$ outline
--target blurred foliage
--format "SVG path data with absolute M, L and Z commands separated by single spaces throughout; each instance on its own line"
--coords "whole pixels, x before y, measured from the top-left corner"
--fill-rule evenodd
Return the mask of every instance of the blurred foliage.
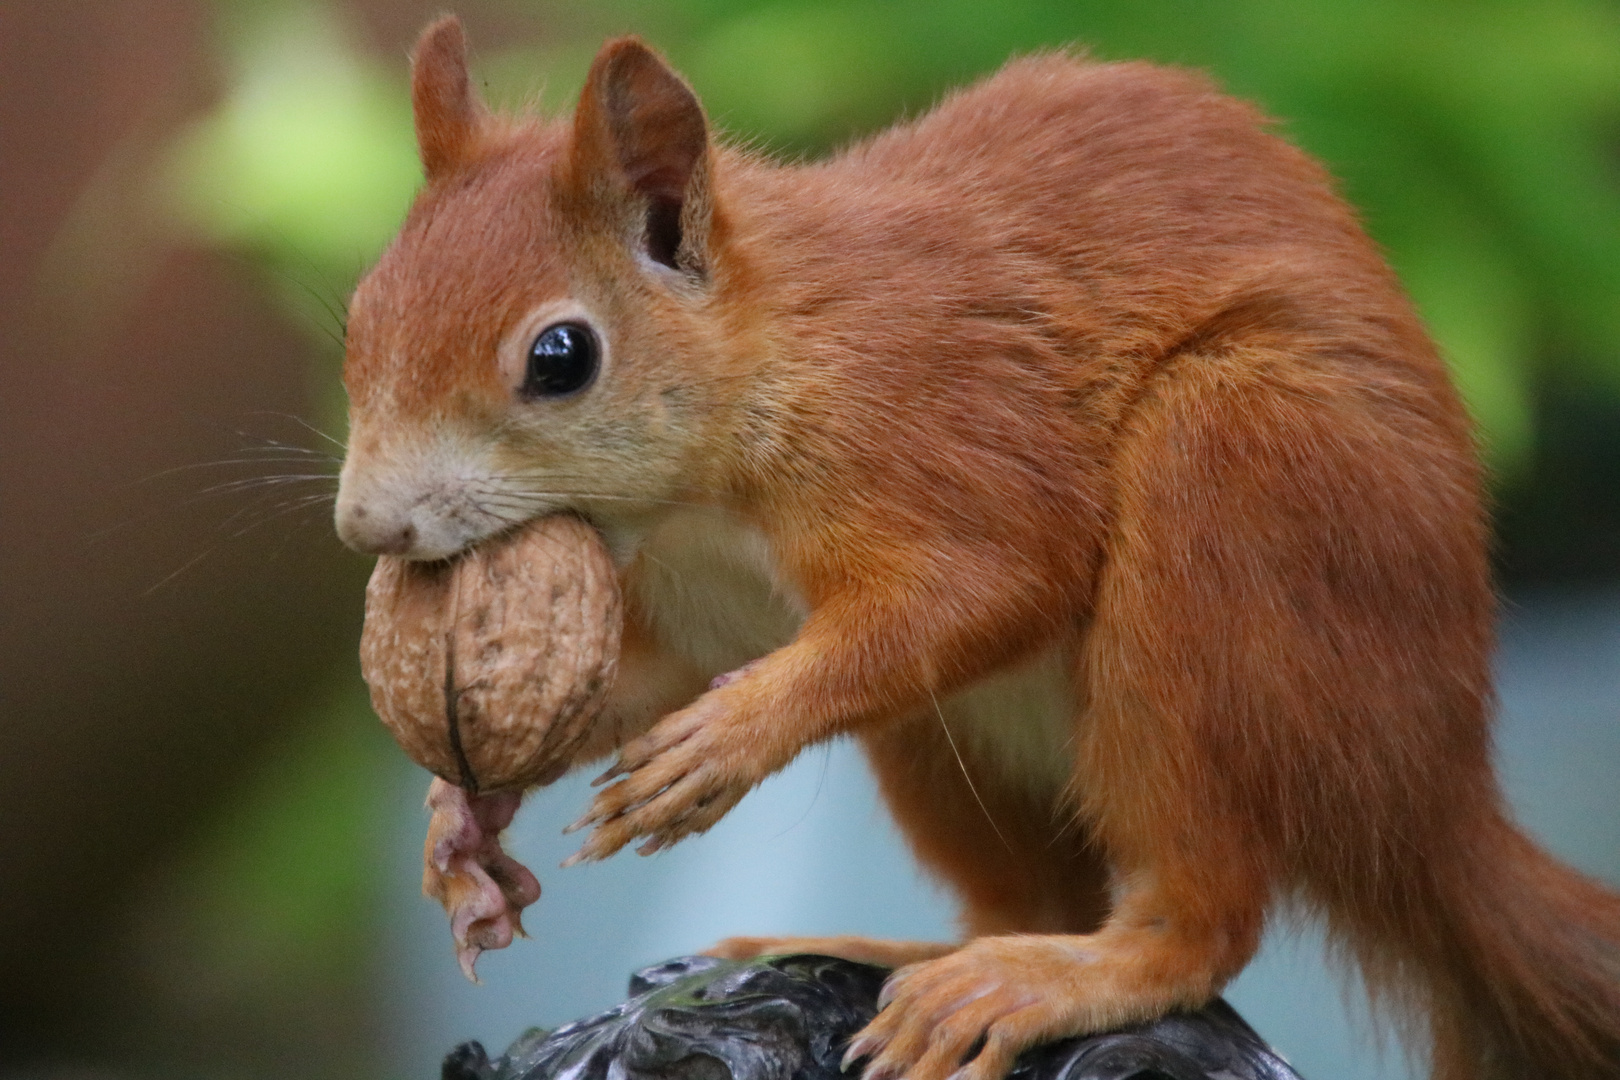
M 194 855 L 196 862 L 184 876 L 194 912 L 183 922 L 199 934 L 190 962 L 201 971 L 251 970 L 284 995 L 297 991 L 288 973 L 303 977 L 313 970 L 334 978 L 357 967 L 369 954 L 374 942 L 352 933 L 355 926 L 369 927 L 373 862 L 355 859 L 354 853 L 377 850 L 388 823 L 382 819 L 385 793 L 375 763 L 394 749 L 379 725 L 370 722 L 370 707 L 354 685 L 323 704 L 307 730 L 264 764 L 262 771 L 219 820 L 211 822 Z
M 298 1057 L 318 1047 L 319 1062 L 296 1061 L 297 1073 L 314 1077 L 379 1075 L 370 977 L 382 937 L 377 928 L 379 866 L 395 831 L 386 819 L 388 763 L 395 750 L 370 713 L 356 678 L 326 698 L 310 717 L 258 763 L 252 779 L 223 806 L 172 864 L 155 867 L 131 898 L 131 942 L 139 959 L 140 983 L 116 1000 L 113 1021 L 133 1062 L 156 1076 L 222 1075 L 263 1076 L 287 1075 Z
M 398 226 L 401 209 L 420 179 L 413 152 L 410 109 L 400 76 L 357 54 L 333 12 L 311 6 L 260 7 L 220 22 L 230 63 L 228 95 L 216 112 L 185 135 L 176 149 L 173 164 L 191 215 L 216 241 L 260 246 L 270 253 L 303 252 L 330 264 L 373 258 L 381 242 Z
M 471 25 L 478 79 L 495 104 L 565 111 L 603 34 L 632 27 L 662 47 L 694 83 L 719 127 L 736 137 L 788 154 L 813 154 L 925 107 L 947 89 L 998 67 L 1009 55 L 1042 48 L 1082 47 L 1103 58 L 1141 57 L 1204 68 L 1278 118 L 1285 133 L 1328 162 L 1406 282 L 1453 365 L 1498 472 L 1522 470 L 1533 448 L 1531 388 L 1548 364 L 1573 370 L 1620 398 L 1620 9 L 1607 0 L 1163 0 L 1127 5 L 1066 0 L 795 0 L 763 4 L 724 0 L 598 0 L 588 20 L 593 36 L 533 43 L 490 41 Z M 215 240 L 250 248 L 305 290 L 340 292 L 390 236 L 416 183 L 403 64 L 359 52 L 341 7 L 294 0 L 221 0 L 219 10 L 231 91 L 216 113 L 181 140 L 166 178 L 188 217 Z M 290 302 L 310 310 L 312 298 L 284 284 Z

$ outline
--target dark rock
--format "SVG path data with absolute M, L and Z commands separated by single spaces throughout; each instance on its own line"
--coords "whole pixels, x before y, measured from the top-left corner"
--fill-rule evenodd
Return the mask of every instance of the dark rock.
M 847 1040 L 873 1017 L 886 969 L 821 956 L 795 955 L 741 963 L 705 957 L 680 958 L 637 972 L 630 981 L 630 999 L 610 1010 L 551 1031 L 530 1029 L 493 1062 L 479 1043 L 462 1044 L 444 1060 L 442 1080 L 842 1080 L 838 1064 Z M 1300 1080 L 1223 1000 L 1195 1012 L 1178 1014 L 1111 1033 L 1058 1041 L 1023 1053 L 1008 1080 Z

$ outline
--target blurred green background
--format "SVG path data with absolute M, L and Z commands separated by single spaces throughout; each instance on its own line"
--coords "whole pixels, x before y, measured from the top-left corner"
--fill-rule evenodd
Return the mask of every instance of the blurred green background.
M 4 588 L 0 766 L 0 1076 L 388 1076 L 389 1021 L 378 1007 L 384 850 L 397 832 L 383 808 L 396 753 L 368 719 L 353 659 L 366 563 L 339 550 L 326 523 L 343 411 L 338 375 L 343 297 L 395 228 L 419 178 L 410 131 L 405 55 L 416 31 L 444 5 L 413 0 L 6 0 L 0 4 L 0 314 Z M 908 114 L 1020 52 L 1066 46 L 1205 68 L 1276 117 L 1284 133 L 1327 161 L 1419 304 L 1465 391 L 1494 477 L 1502 576 L 1511 595 L 1553 586 L 1594 590 L 1620 579 L 1620 7 L 1609 0 L 1245 0 L 1120 3 L 1032 0 L 819 2 L 470 0 L 462 5 L 485 98 L 502 107 L 564 112 L 603 36 L 634 30 L 658 45 L 693 82 L 716 125 L 731 137 L 791 157 L 820 154 Z

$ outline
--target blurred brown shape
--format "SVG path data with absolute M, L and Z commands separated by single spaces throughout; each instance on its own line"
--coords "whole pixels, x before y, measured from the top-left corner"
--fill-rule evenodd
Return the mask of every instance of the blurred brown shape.
M 0 184 L 6 209 L 0 224 L 0 399 L 4 404 L 0 538 L 4 593 L 0 608 L 0 867 L 0 1062 L 95 1060 L 107 1036 L 107 1009 L 126 982 L 116 912 L 145 866 L 174 855 L 310 701 L 342 676 L 358 635 L 365 562 L 341 552 L 324 520 L 276 519 L 237 537 L 221 522 L 244 504 L 190 498 L 224 476 L 182 471 L 177 482 L 130 483 L 163 470 L 234 456 L 243 443 L 231 428 L 266 428 L 263 412 L 308 415 L 310 340 L 272 309 L 249 268 L 168 237 L 142 196 L 143 169 L 166 137 L 208 103 L 208 5 L 185 0 L 56 0 L 0 6 Z

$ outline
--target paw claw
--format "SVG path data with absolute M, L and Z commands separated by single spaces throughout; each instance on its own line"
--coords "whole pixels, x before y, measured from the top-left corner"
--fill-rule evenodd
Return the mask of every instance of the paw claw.
M 840 1062 L 840 1072 L 849 1072 L 856 1062 L 869 1056 L 881 1047 L 881 1041 L 871 1037 L 857 1037 L 848 1046 Z
M 906 1072 L 904 1064 L 881 1056 L 869 1062 L 861 1075 L 861 1080 L 896 1080 Z
M 902 980 L 897 976 L 892 976 L 883 984 L 877 999 L 877 1006 L 880 1012 L 887 1008 L 898 994 Z
M 626 774 L 630 771 L 622 760 L 616 762 L 589 783 L 592 788 L 600 787 L 617 777 Z

